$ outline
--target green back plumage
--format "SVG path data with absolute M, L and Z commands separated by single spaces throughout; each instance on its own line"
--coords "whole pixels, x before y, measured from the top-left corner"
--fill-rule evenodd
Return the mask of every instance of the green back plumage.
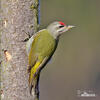
M 48 31 L 48 30 L 45 29 L 37 33 L 37 35 L 35 37 L 33 42 L 32 43 L 32 44 L 29 55 L 29 66 L 33 66 L 35 64 L 36 60 L 42 61 L 45 57 L 50 57 L 52 53 L 55 49 L 56 43 L 56 41 L 53 37 Z

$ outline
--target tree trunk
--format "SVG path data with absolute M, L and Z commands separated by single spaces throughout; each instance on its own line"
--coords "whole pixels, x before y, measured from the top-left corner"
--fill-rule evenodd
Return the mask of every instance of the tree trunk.
M 0 92 L 1 94 L 1 98 L 0 100 L 35 100 L 33 96 L 31 96 L 29 92 L 28 81 L 28 75 L 27 71 L 28 61 L 26 53 L 25 46 L 26 42 L 21 42 L 28 37 L 25 33 L 30 33 L 31 37 L 37 30 L 38 24 L 38 4 L 38 0 L 1 0 L 0 17 L 0 25 L 1 23 L 0 30 L 0 41 L 1 39 L 0 46 L 1 51 L 0 49 L 1 56 L 0 60 L 1 78 L 1 82 L 0 80 L 1 86 Z

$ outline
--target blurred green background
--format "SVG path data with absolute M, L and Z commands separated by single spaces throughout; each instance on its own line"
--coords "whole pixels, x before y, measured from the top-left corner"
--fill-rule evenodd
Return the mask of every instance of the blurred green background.
M 69 25 L 74 25 L 77 27 L 65 33 L 60 37 L 60 41 L 57 49 L 54 55 L 51 60 L 42 71 L 40 81 L 40 99 L 43 100 L 100 100 L 100 0 L 41 0 L 41 29 L 44 28 L 50 23 L 54 21 L 61 21 Z M 92 93 L 96 94 L 96 96 L 94 97 L 80 97 L 80 96 L 84 91 L 91 94 Z

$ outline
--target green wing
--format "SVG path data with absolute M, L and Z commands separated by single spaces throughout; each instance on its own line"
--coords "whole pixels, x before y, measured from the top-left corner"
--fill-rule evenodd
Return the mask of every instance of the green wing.
M 43 30 L 39 32 L 38 32 L 33 41 L 31 44 L 31 48 L 29 54 L 29 66 L 33 67 L 37 60 L 41 62 L 41 60 L 42 62 L 44 58 L 47 57 L 49 58 L 54 50 L 55 50 L 56 41 L 55 40 L 45 28 L 44 30 Z

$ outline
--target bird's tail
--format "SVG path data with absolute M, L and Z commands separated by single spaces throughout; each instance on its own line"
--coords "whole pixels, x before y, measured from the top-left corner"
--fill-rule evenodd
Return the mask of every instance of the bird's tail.
M 37 73 L 38 67 L 39 69 L 40 62 L 36 62 L 36 64 L 31 68 L 29 76 L 29 86 L 30 94 L 32 94 L 32 88 L 35 88 L 33 89 L 35 93 L 37 91 L 36 88 L 38 87 L 39 73 Z
M 32 80 L 31 84 L 29 86 L 30 94 L 33 95 L 37 95 L 35 96 L 39 97 L 39 81 L 40 73 L 34 78 L 36 79 Z
M 36 78 L 32 80 L 33 81 L 29 83 L 29 90 L 31 95 L 36 94 L 35 91 L 36 86 L 37 88 L 37 76 Z

